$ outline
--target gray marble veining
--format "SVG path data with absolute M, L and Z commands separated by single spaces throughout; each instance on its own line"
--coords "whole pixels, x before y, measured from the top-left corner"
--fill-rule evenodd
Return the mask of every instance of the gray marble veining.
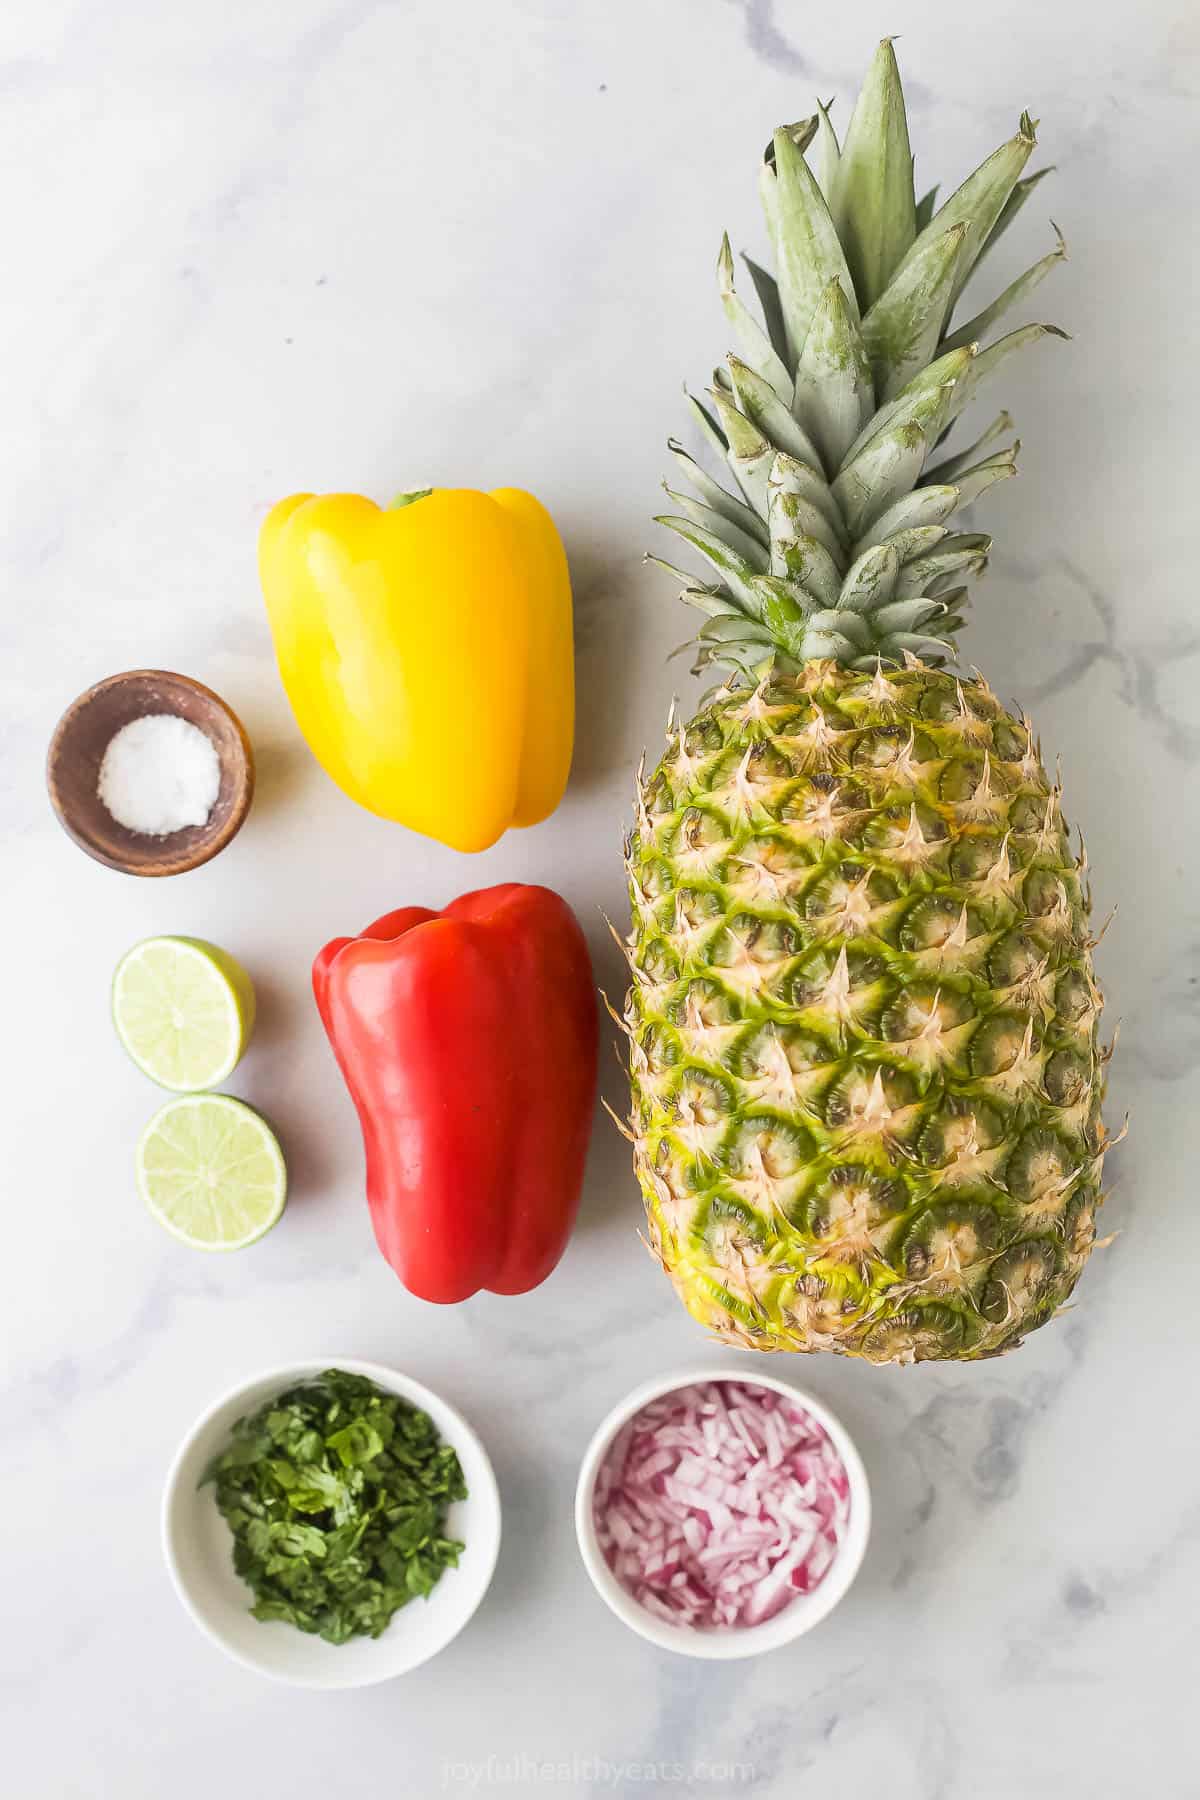
M 1200 1252 L 1190 1119 L 1200 1096 L 1200 860 L 1193 783 L 1200 754 L 1193 527 L 1200 15 L 1182 0 L 1130 8 L 1008 0 L 966 13 L 920 0 L 827 9 L 787 1 L 247 0 L 235 7 L 11 0 L 0 23 L 5 229 L 0 812 L 7 925 L 0 1487 L 8 1551 L 0 1643 L 6 1785 L 27 1800 L 208 1800 L 209 1796 L 535 1792 L 837 1794 L 845 1800 L 1109 1800 L 1152 1786 L 1166 1800 L 1200 1794 L 1190 1727 L 1200 1566 L 1200 1472 L 1190 1280 Z M 331 1068 L 305 983 L 314 948 L 390 906 L 513 876 L 558 885 L 586 919 L 601 980 L 615 992 L 622 976 L 600 914 L 623 914 L 618 846 L 636 761 L 691 678 L 668 655 L 690 628 L 663 578 L 641 564 L 683 378 L 700 381 L 726 343 L 711 271 L 721 229 L 761 250 L 753 175 L 769 127 L 850 86 L 883 31 L 900 31 L 920 172 L 955 180 L 1031 109 L 1056 173 L 996 255 L 989 279 L 1008 279 L 1064 226 L 1072 257 L 1037 300 L 1073 341 L 1039 348 L 1003 384 L 1023 439 L 1022 476 L 986 508 L 997 549 L 966 650 L 999 691 L 1031 706 L 1090 850 L 1099 917 L 1120 906 L 1099 956 L 1113 1016 L 1124 1021 L 1110 1114 L 1134 1113 L 1104 1221 L 1116 1240 L 1092 1261 L 1070 1314 L 997 1365 L 878 1372 L 819 1359 L 799 1372 L 859 1436 L 876 1492 L 877 1527 L 859 1585 L 819 1633 L 770 1660 L 726 1667 L 674 1662 L 628 1636 L 593 1596 L 575 1553 L 570 1509 L 576 1464 L 595 1421 L 634 1380 L 707 1351 L 635 1239 L 640 1210 L 620 1139 L 599 1126 L 579 1233 L 559 1274 L 534 1296 L 434 1312 L 404 1294 L 369 1242 L 354 1121 Z M 302 485 L 387 493 L 422 481 L 528 485 L 552 507 L 569 542 L 578 596 L 581 712 L 574 784 L 555 820 L 470 862 L 360 813 L 325 781 L 298 739 L 275 674 L 253 566 L 256 525 L 271 500 Z M 504 1489 L 507 1534 L 494 1588 L 472 1628 L 433 1665 L 378 1691 L 310 1698 L 262 1684 L 219 1657 L 176 1606 L 157 1552 L 158 1492 L 176 1438 L 212 1395 L 268 1360 L 342 1351 L 405 1365 L 482 1425 Z M 106 985 L 118 955 L 139 935 L 172 929 L 227 943 L 260 982 L 262 1026 L 232 1085 L 276 1120 L 295 1178 L 284 1225 L 246 1256 L 204 1261 L 161 1237 L 132 1195 L 131 1146 L 158 1098 L 112 1043 Z M 88 863 L 57 830 L 43 794 L 41 760 L 55 716 L 82 686 L 122 666 L 186 669 L 226 693 L 256 740 L 261 788 L 248 828 L 217 863 L 172 883 L 132 883 Z

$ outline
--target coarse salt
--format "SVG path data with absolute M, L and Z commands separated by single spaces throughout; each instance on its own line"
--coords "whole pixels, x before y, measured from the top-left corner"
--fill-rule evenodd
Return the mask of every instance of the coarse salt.
M 100 767 L 97 792 L 108 813 L 126 829 L 145 836 L 165 836 L 185 828 L 206 823 L 219 794 L 221 772 L 217 751 L 205 733 L 186 719 L 172 714 L 148 714 L 123 726 L 107 744 Z

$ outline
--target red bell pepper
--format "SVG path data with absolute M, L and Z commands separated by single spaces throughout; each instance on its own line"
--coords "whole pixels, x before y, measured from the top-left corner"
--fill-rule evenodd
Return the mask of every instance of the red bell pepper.
M 572 911 L 558 895 L 543 887 L 507 884 L 463 895 L 440 913 L 421 907 L 404 907 L 379 919 L 355 938 L 334 938 L 314 959 L 313 984 L 318 1010 L 360 1119 L 365 1144 L 367 1196 L 379 1248 L 409 1290 L 430 1302 L 457 1303 L 481 1289 L 513 1295 L 537 1287 L 559 1263 L 578 1209 L 595 1094 L 598 1035 L 596 999 L 586 940 Z

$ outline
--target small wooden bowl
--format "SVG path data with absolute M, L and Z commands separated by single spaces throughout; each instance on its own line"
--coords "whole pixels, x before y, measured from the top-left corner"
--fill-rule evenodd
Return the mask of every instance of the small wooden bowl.
M 145 877 L 162 877 L 188 871 L 210 860 L 231 841 L 244 821 L 253 797 L 254 767 L 251 745 L 238 718 L 219 696 L 192 678 L 161 670 L 135 670 L 114 675 L 96 684 L 76 699 L 59 720 L 50 744 L 47 760 L 47 785 L 53 807 L 66 833 L 95 860 L 122 873 Z M 159 837 L 136 833 L 117 823 L 99 798 L 97 787 L 102 757 L 115 732 L 145 714 L 178 715 L 203 731 L 216 748 L 220 766 L 220 790 L 206 823 Z

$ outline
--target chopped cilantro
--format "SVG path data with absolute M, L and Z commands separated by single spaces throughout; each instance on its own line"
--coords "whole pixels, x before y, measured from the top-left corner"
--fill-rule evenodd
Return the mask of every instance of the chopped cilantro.
M 228 1448 L 211 1463 L 201 1482 L 215 1482 L 217 1505 L 234 1535 L 233 1567 L 256 1595 L 252 1615 L 261 1620 L 281 1620 L 338 1645 L 357 1635 L 380 1636 L 397 1610 L 415 1596 L 428 1596 L 446 1567 L 456 1565 L 464 1544 L 443 1535 L 448 1506 L 468 1493 L 454 1448 L 440 1441 L 430 1416 L 363 1377 L 331 1369 L 292 1388 L 235 1424 Z

